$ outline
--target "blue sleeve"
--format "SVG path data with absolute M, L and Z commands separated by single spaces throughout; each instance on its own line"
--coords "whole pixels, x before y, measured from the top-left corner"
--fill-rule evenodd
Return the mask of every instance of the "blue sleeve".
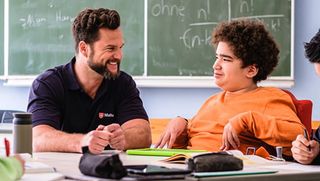
M 33 126 L 36 126 L 42 124 L 48 125 L 53 127 L 56 129 L 60 129 L 61 109 L 62 104 L 63 106 L 63 87 L 61 81 L 56 77 L 47 77 L 42 75 L 35 79 L 30 90 L 29 97 L 28 106 L 27 110 L 32 113 L 32 122 Z

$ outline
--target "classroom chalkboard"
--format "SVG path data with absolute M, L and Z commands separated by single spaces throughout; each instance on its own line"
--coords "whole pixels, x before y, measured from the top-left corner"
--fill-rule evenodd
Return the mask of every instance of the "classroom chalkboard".
M 134 0 L 134 3 L 127 0 L 10 0 L 9 3 L 9 67 L 8 66 L 9 75 L 31 75 L 38 74 L 50 67 L 68 62 L 74 54 L 74 44 L 71 31 L 71 25 L 76 15 L 84 8 L 90 8 L 105 7 L 111 9 L 115 9 L 121 14 L 121 24 L 125 39 L 124 54 L 123 62 L 121 66 L 134 75 L 142 75 L 144 64 L 143 54 L 144 46 L 143 22 L 144 12 L 144 0 Z
M 120 68 L 135 76 L 148 78 L 160 76 L 165 77 L 212 77 L 212 64 L 214 63 L 215 49 L 210 45 L 212 29 L 220 22 L 240 18 L 258 19 L 264 22 L 277 41 L 281 51 L 279 64 L 271 76 L 278 77 L 293 77 L 292 58 L 292 10 L 292 0 L 9 0 L 8 5 L 8 22 L 8 35 L 9 39 L 8 48 L 8 67 L 3 66 L 3 53 L 1 53 L 0 72 L 3 76 L 3 69 L 8 70 L 8 76 L 21 76 L 36 75 L 53 66 L 67 63 L 74 54 L 74 45 L 71 32 L 71 24 L 78 12 L 85 8 L 105 7 L 118 10 L 121 16 L 121 24 L 125 40 L 124 57 Z M 0 19 L 1 35 L 3 34 L 3 19 Z M 0 6 L 3 11 L 3 0 Z M 1 41 L 4 36 L 0 36 Z
M 148 9 L 148 75 L 152 75 L 159 76 L 163 75 L 178 76 L 208 76 L 212 75 L 212 65 L 214 61 L 215 54 L 213 49 L 210 45 L 212 29 L 220 22 L 223 21 L 236 19 L 241 17 L 261 20 L 267 25 L 268 29 L 274 36 L 281 49 L 280 60 L 279 65 L 272 75 L 277 76 L 291 76 L 291 71 L 290 67 L 291 63 L 290 49 L 291 43 L 291 1 L 285 0 L 185 0 L 149 0 Z

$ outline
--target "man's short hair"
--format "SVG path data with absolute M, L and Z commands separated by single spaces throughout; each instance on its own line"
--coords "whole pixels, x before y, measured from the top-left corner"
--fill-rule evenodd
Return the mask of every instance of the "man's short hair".
M 112 10 L 104 8 L 100 8 L 98 9 L 85 9 L 78 14 L 73 23 L 72 30 L 75 43 L 75 50 L 78 54 L 78 45 L 80 41 L 83 41 L 89 44 L 91 44 L 96 41 L 99 40 L 99 29 L 101 28 L 105 28 L 113 30 L 117 29 L 120 25 L 120 16 L 116 10 Z

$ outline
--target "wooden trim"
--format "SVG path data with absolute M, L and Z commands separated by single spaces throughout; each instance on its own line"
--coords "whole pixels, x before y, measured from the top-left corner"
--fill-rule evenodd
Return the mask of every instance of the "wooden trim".
M 312 123 L 312 129 L 317 129 L 320 125 L 320 120 L 313 120 Z
M 165 130 L 166 126 L 170 120 L 171 119 L 167 119 L 153 118 L 155 119 L 150 119 L 150 124 L 152 136 L 152 144 L 155 144 L 159 139 L 164 130 Z

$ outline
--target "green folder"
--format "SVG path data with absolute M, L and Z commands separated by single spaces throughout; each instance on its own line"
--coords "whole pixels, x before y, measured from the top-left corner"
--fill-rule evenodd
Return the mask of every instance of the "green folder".
M 170 149 L 152 148 L 145 148 L 143 149 L 130 149 L 125 152 L 129 155 L 135 155 L 152 156 L 158 156 L 169 157 L 178 154 L 184 154 L 197 153 L 208 152 L 204 150 L 197 150 L 179 149 Z

